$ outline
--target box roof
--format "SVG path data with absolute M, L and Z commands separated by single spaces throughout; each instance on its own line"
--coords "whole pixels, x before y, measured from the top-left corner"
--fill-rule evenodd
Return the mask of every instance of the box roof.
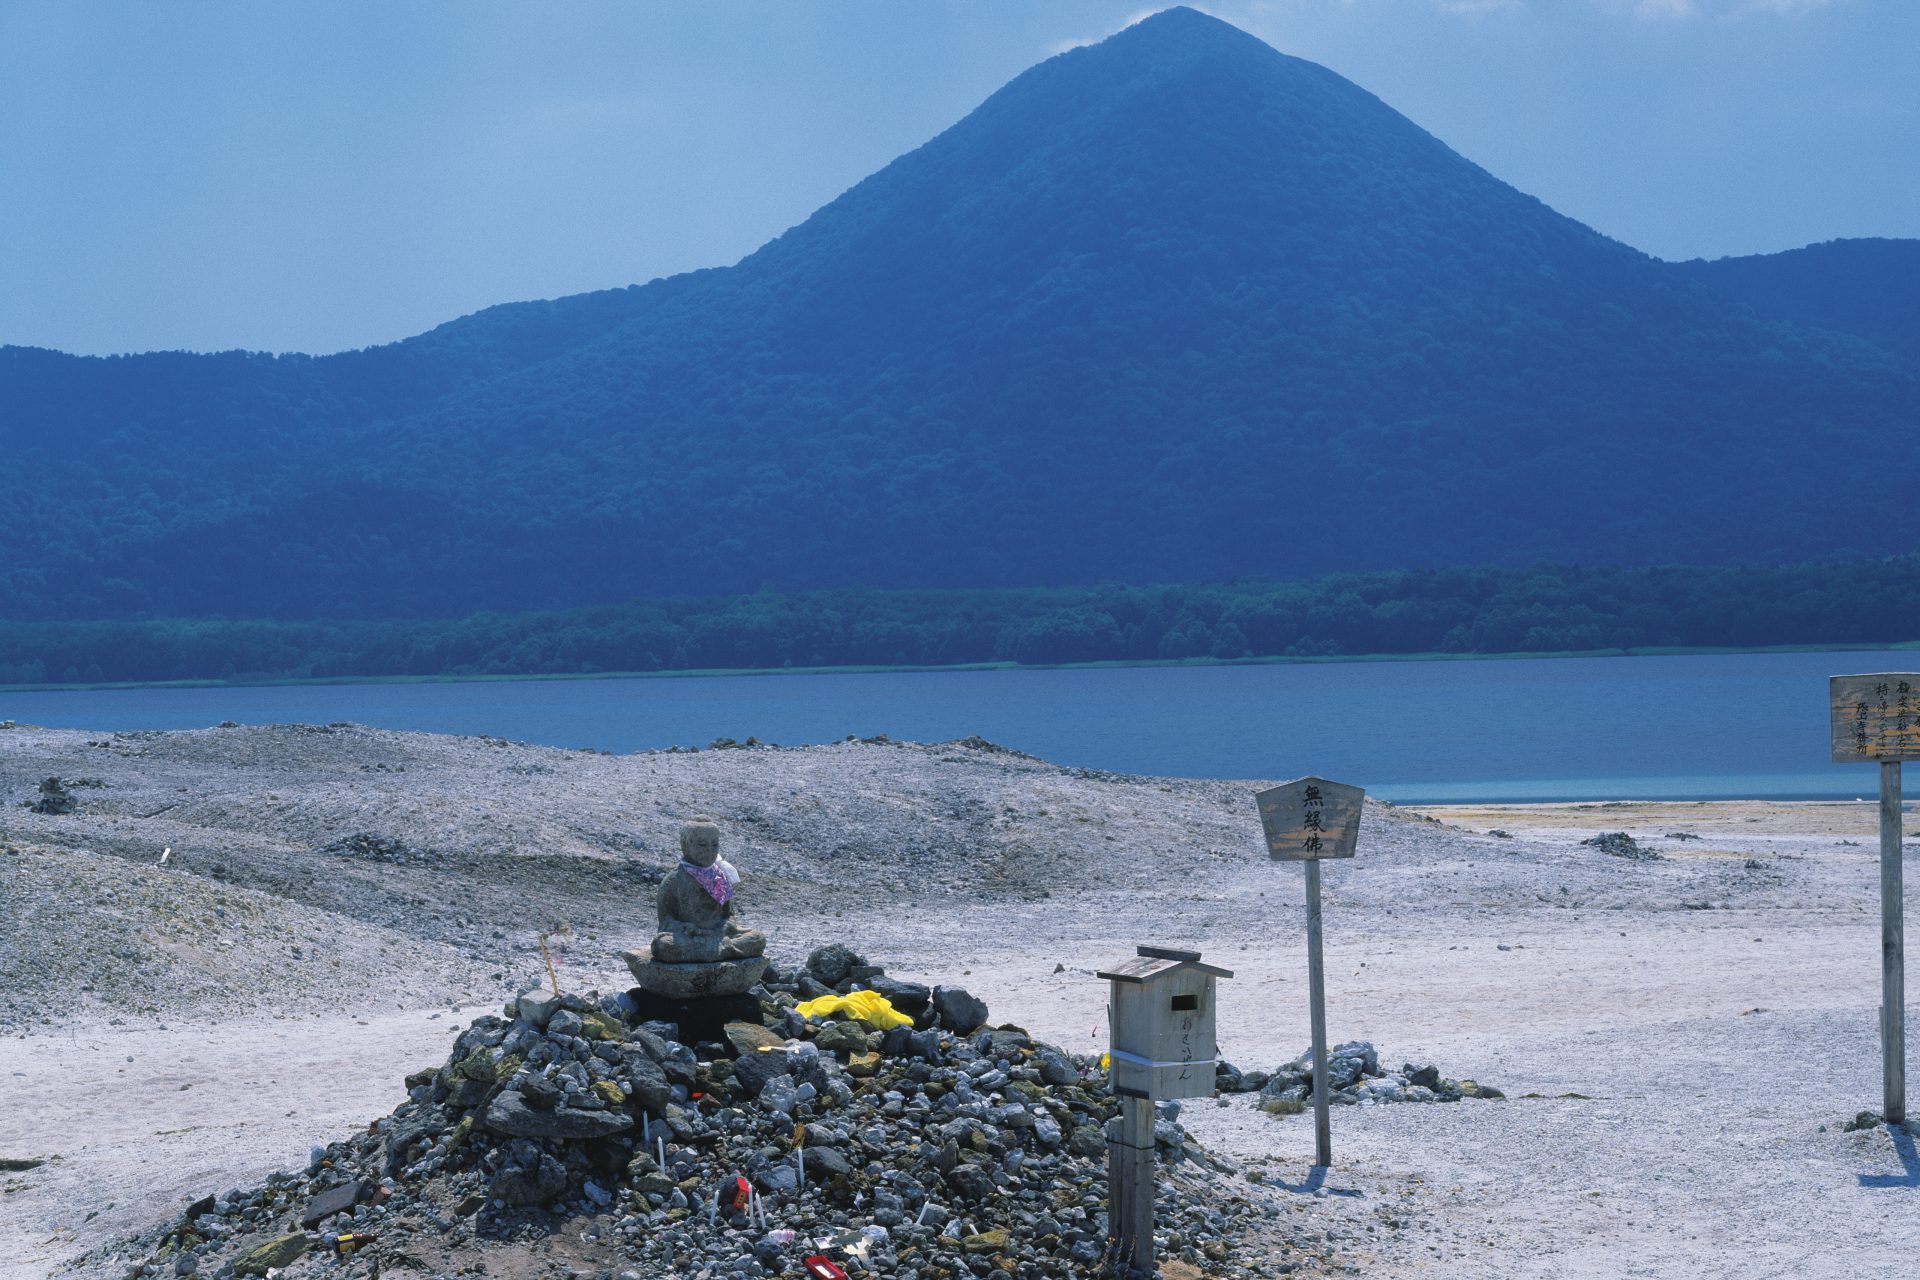
M 1144 945 L 1137 948 L 1137 955 L 1098 973 L 1098 977 L 1112 981 L 1145 984 L 1182 969 L 1193 969 L 1221 978 L 1232 978 L 1232 971 L 1200 962 L 1200 953 L 1195 951 Z

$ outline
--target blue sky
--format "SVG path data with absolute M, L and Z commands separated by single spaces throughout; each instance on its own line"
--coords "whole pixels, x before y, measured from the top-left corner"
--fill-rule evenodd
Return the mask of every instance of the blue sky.
M 331 351 L 397 339 L 495 302 L 563 295 L 736 260 L 867 174 L 951 124 L 1014 74 L 1058 50 L 1111 33 L 1149 8 L 1100 0 L 817 0 L 496 3 L 489 0 L 207 0 L 191 5 L 54 0 L 0 0 L 0 341 L 92 353 L 173 348 Z M 1665 258 L 1765 252 L 1841 236 L 1920 236 L 1920 5 L 1911 0 L 1211 0 L 1206 10 L 1355 80 L 1491 172 L 1606 233 Z

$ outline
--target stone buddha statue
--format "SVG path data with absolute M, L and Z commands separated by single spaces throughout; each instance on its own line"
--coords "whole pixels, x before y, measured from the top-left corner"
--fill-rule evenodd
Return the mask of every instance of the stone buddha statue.
M 715 823 L 698 817 L 682 827 L 679 836 L 682 862 L 660 884 L 657 895 L 658 932 L 651 944 L 651 960 L 667 964 L 694 964 L 738 960 L 762 955 L 766 941 L 763 933 L 742 927 L 733 918 L 732 899 L 741 874 L 719 856 L 720 833 Z

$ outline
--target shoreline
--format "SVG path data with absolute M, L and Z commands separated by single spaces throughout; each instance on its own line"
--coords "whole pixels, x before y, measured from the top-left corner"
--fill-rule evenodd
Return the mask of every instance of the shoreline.
M 1458 793 L 1471 783 L 1447 784 L 1450 793 L 1436 796 L 1391 783 L 1368 783 L 1367 798 L 1399 811 L 1443 817 L 1450 812 L 1494 810 L 1525 812 L 1616 811 L 1664 806 L 1696 808 L 1744 805 L 1812 808 L 1821 806 L 1870 807 L 1878 804 L 1866 786 L 1795 790 L 1769 794 L 1675 790 L 1623 794 L 1619 784 L 1646 785 L 1650 778 L 1592 779 L 1598 785 L 1585 791 L 1569 784 L 1586 780 L 1525 780 L 1503 785 L 1534 790 L 1530 795 L 1496 790 Z M 457 741 L 494 740 L 539 750 L 588 751 L 618 760 L 741 752 L 746 754 L 804 752 L 846 745 L 849 739 L 702 747 L 679 745 L 611 751 L 448 730 L 342 721 L 328 725 Z M 1228 785 L 1249 783 L 1244 777 L 1114 770 L 1088 766 L 1064 766 L 1120 780 L 1158 780 Z M 0 731 L 77 733 L 129 731 L 97 730 L 91 726 L 54 726 L 0 719 Z M 881 737 L 891 746 L 926 748 L 973 740 Z M 250 721 L 231 728 L 311 728 L 317 720 Z M 165 733 L 190 732 L 193 726 L 159 726 L 133 731 Z M 1030 760 L 1043 759 L 1023 750 L 996 743 L 991 745 Z M 1912 812 L 1920 800 L 1909 800 L 1906 808 Z M 857 739 L 866 745 L 879 739 Z
M 1122 659 L 1050 664 L 1026 664 L 1009 661 L 953 664 L 856 665 L 762 668 L 699 668 L 627 671 L 488 674 L 291 676 L 254 679 L 0 684 L 0 694 L 173 689 L 210 689 L 386 685 L 801 676 L 1186 668 L 1391 663 L 1763 655 L 1767 654 L 1920 651 L 1920 639 L 1888 642 L 1743 646 L 1660 646 L 1620 649 L 1454 653 L 1434 652 L 1380 653 L 1323 656 L 1275 655 L 1240 658 Z

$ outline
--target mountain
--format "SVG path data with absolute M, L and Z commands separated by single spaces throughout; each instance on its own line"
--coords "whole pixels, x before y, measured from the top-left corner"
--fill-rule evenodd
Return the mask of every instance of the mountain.
M 1177 8 L 1031 68 L 946 132 L 873 175 L 737 265 L 559 301 L 493 308 L 393 346 L 327 357 L 169 354 L 90 360 L 19 348 L 0 349 L 0 580 L 8 616 L 394 616 L 563 607 L 646 596 L 846 587 L 964 587 L 1187 580 L 1534 560 L 1701 563 L 1911 550 L 1920 527 L 1913 491 L 1920 366 L 1904 351 L 1743 295 L 1718 264 L 1665 264 L 1609 239 L 1496 180 L 1353 84 L 1195 11 Z
M 1772 318 L 1860 337 L 1917 365 L 1920 360 L 1920 241 L 1875 238 L 1832 241 L 1779 253 L 1677 263 L 1678 269 L 1741 301 Z

